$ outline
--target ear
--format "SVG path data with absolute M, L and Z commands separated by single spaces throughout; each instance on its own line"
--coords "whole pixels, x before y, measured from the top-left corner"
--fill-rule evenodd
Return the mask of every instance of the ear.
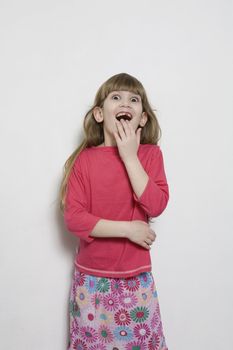
M 93 110 L 93 115 L 97 123 L 99 123 L 103 121 L 103 116 L 102 109 L 99 107 L 95 107 Z
M 142 127 L 144 127 L 148 119 L 147 113 L 145 112 L 143 112 L 141 117 L 139 125 Z

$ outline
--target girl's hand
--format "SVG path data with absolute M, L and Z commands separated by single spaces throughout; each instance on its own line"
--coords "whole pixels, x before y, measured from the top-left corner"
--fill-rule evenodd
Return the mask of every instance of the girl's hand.
M 156 235 L 155 233 L 146 222 L 139 220 L 134 220 L 130 222 L 129 223 L 129 229 L 126 235 L 127 238 L 131 241 L 143 247 L 144 248 L 149 250 L 154 241 L 155 241 Z
M 118 130 L 118 134 L 117 132 L 113 132 L 117 145 L 120 156 L 123 162 L 125 162 L 132 159 L 133 158 L 137 157 L 137 153 L 140 142 L 141 128 L 138 128 L 136 132 L 135 131 L 129 121 L 122 119 L 120 120 L 122 121 L 116 121 L 116 123 Z

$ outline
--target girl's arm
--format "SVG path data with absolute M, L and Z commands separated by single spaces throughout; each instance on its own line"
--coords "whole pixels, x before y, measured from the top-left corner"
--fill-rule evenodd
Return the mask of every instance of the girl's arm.
M 133 196 L 135 200 L 143 209 L 149 217 L 157 217 L 163 212 L 167 205 L 169 197 L 169 190 L 166 178 L 164 167 L 163 158 L 161 150 L 159 146 L 154 146 L 152 154 L 151 164 L 147 172 L 144 169 L 138 157 L 138 156 L 133 157 L 123 161 L 127 172 L 134 192 Z
M 111 238 L 115 237 L 122 238 L 126 238 L 139 245 L 146 249 L 150 249 L 151 244 L 153 243 L 156 237 L 155 233 L 146 222 L 138 220 L 130 221 L 114 221 L 110 220 L 100 219 L 95 226 L 90 235 L 91 237 L 106 238 Z
M 141 207 L 149 217 L 155 217 L 160 215 L 164 210 L 166 208 L 169 196 L 169 191 L 164 168 L 162 153 L 159 146 L 155 145 L 151 149 L 151 160 L 145 171 L 138 157 L 138 149 L 140 142 L 140 138 L 141 128 L 138 128 L 136 133 L 130 123 L 121 119 L 121 122 L 116 122 L 118 132 L 113 132 L 117 144 L 119 153 L 127 171 L 134 193 L 133 195 L 135 200 Z
M 124 162 L 132 187 L 134 191 L 134 192 L 138 198 L 141 196 L 145 189 L 148 182 L 149 178 L 142 165 L 138 157 L 136 155 L 135 158 L 130 159 Z
M 66 198 L 66 203 L 64 213 L 64 221 L 68 230 L 78 237 L 90 243 L 96 238 L 109 238 L 113 237 L 126 238 L 137 244 L 149 250 L 148 243 L 150 246 L 155 239 L 155 233 L 146 222 L 138 220 L 130 221 L 121 221 L 107 220 L 92 214 L 87 209 L 86 194 L 83 175 L 81 171 L 80 159 L 78 158 L 76 163 L 71 172 L 68 182 Z

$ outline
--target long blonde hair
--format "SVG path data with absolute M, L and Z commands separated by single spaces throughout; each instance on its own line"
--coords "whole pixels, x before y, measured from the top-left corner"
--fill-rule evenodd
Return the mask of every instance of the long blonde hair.
M 61 211 L 64 211 L 67 185 L 68 179 L 74 163 L 80 152 L 86 148 L 101 145 L 104 141 L 103 123 L 97 123 L 93 115 L 93 111 L 95 107 L 103 107 L 104 101 L 110 92 L 115 91 L 129 91 L 134 93 L 140 95 L 142 102 L 143 112 L 146 112 L 148 118 L 146 124 L 142 129 L 140 143 L 143 144 L 157 144 L 161 136 L 161 130 L 156 116 L 150 105 L 144 88 L 140 81 L 139 81 L 134 77 L 126 73 L 119 73 L 121 74 L 114 75 L 101 85 L 96 94 L 93 106 L 86 114 L 84 118 L 83 125 L 85 136 L 82 142 L 66 161 L 64 165 L 64 173 L 60 188 L 59 198 Z

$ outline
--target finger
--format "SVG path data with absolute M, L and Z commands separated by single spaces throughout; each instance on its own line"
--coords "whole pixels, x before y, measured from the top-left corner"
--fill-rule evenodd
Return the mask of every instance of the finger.
M 129 128 L 129 122 L 124 120 L 125 119 L 121 119 L 120 122 L 122 126 L 123 131 L 124 129 L 125 134 L 127 137 L 131 135 L 131 132 Z
M 150 230 L 150 234 L 154 237 L 156 237 L 156 233 L 151 229 Z
M 151 244 L 155 241 L 155 237 L 151 236 L 148 236 L 145 241 L 147 242 L 151 242 Z
M 150 234 L 148 237 L 151 241 L 155 241 L 156 237 L 156 235 L 154 235 Z
M 145 243 L 151 246 L 153 242 L 152 240 L 148 239 L 144 241 L 146 242 Z
M 122 122 L 116 121 L 116 123 L 118 130 L 119 133 L 122 141 L 123 140 L 126 138 L 125 130 L 124 132 L 123 125 L 120 123 Z
M 145 242 L 144 241 L 141 245 L 142 247 L 148 250 L 152 249 L 151 248 L 150 245 L 149 245 Z
M 136 137 L 138 146 L 140 143 L 141 136 L 141 132 L 142 128 L 138 128 L 136 131 Z
M 131 121 L 126 120 L 126 124 L 130 134 L 136 133 L 135 132 L 133 128 L 131 123 L 129 122 Z
M 118 146 L 119 144 L 119 143 L 121 140 L 121 138 L 120 138 L 118 133 L 117 132 L 113 132 L 113 134 L 117 143 Z
M 117 139 L 119 143 L 122 141 L 122 136 L 123 138 L 121 126 L 119 121 L 116 121 L 117 132 L 114 132 L 114 135 L 115 133 Z

